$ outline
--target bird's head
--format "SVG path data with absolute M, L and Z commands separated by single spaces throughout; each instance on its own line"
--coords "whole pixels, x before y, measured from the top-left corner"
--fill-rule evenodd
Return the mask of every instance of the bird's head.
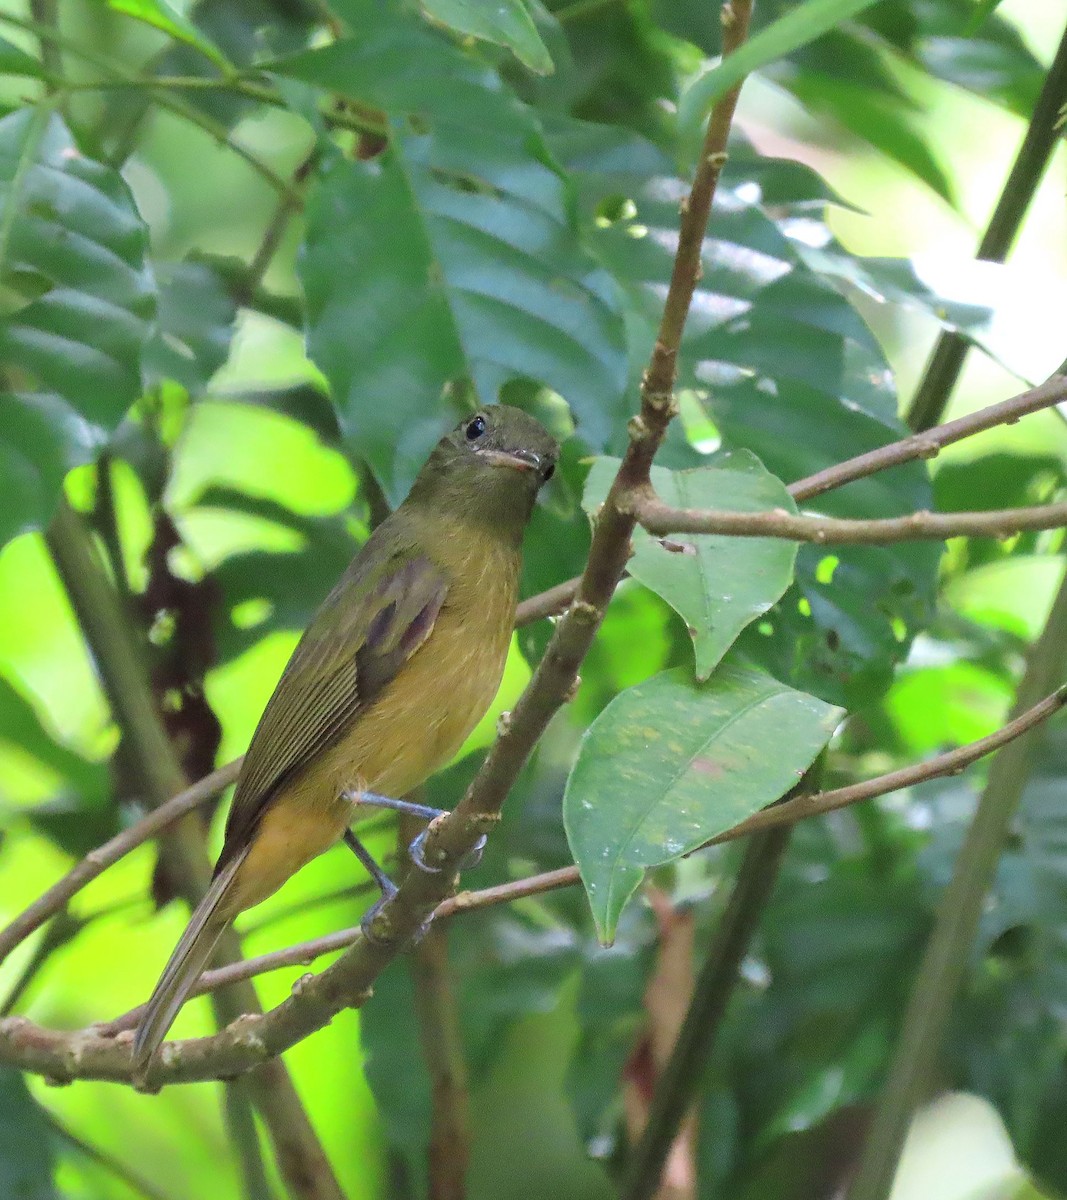
M 449 513 L 520 534 L 530 517 L 539 489 L 552 477 L 559 455 L 559 444 L 537 420 L 515 407 L 490 404 L 464 420 L 439 442 L 414 483 L 410 498 L 417 503 L 430 503 Z

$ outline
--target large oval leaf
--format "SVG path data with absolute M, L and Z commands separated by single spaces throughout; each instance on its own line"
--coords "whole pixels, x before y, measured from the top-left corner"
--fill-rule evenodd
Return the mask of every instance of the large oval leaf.
M 593 449 L 604 449 L 613 429 L 625 422 L 626 345 L 623 324 L 611 278 L 582 250 L 565 182 L 553 164 L 535 117 L 498 80 L 438 37 L 399 16 L 359 40 L 347 40 L 275 65 L 277 69 L 386 110 L 393 122 L 392 142 L 383 157 L 370 162 L 332 161 L 312 200 L 300 273 L 307 300 L 309 353 L 328 378 L 347 442 L 375 468 L 391 498 L 398 501 L 442 429 L 442 399 L 469 380 L 481 403 L 492 402 L 509 380 L 534 380 L 561 394 L 572 405 L 581 438 Z
M 4 291 L 0 326 L 0 412 L 0 542 L 48 520 L 67 469 L 89 460 L 141 392 L 141 354 L 151 333 L 156 309 L 156 288 L 146 260 L 148 234 L 120 173 L 82 155 L 59 117 L 24 108 L 0 121 L 0 282 Z
M 611 942 L 620 912 L 641 881 L 646 868 L 679 858 L 783 795 L 803 775 L 840 720 L 842 710 L 790 688 L 757 669 L 728 660 L 707 683 L 697 683 L 686 668 L 667 671 L 618 695 L 586 732 L 564 796 L 564 820 L 571 849 L 581 872 L 601 940 Z
M 705 681 L 742 630 L 777 601 L 791 584 L 798 544 L 780 539 L 690 535 L 655 538 L 638 528 L 633 539 L 634 552 L 628 564 L 628 572 L 665 601 L 681 615 L 694 642 L 697 680 Z M 767 511 L 778 508 L 795 513 L 796 506 L 782 482 L 768 472 L 754 455 L 741 449 L 718 457 L 714 466 L 683 471 L 652 467 L 652 484 L 661 499 L 672 506 L 746 512 Z M 586 482 L 582 505 L 592 514 L 605 497 L 619 465 L 618 459 L 600 458 L 595 461 Z

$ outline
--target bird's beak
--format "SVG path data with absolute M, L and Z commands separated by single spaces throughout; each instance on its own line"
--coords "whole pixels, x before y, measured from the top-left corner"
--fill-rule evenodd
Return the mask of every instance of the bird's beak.
M 505 451 L 490 449 L 480 451 L 481 456 L 492 464 L 522 471 L 539 471 L 541 466 L 541 457 L 534 452 L 525 450 Z

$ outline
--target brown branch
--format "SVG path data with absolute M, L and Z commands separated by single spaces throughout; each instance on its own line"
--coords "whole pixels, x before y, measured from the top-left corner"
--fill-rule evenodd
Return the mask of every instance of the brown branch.
M 1023 416 L 1067 401 L 1067 375 L 1056 373 L 1043 383 L 1025 392 L 967 415 L 857 456 L 794 483 L 788 489 L 795 500 L 803 501 L 858 479 L 916 459 L 932 459 L 945 447 L 1002 424 L 1013 424 Z
M 1067 376 L 1057 373 L 1041 385 L 1015 396 L 921 433 L 917 433 L 847 460 L 790 484 L 787 489 L 795 500 L 804 501 L 857 480 L 918 459 L 931 460 L 944 448 L 1002 424 L 1013 424 L 1026 415 L 1067 401 Z M 524 601 L 518 607 L 516 626 L 520 627 L 546 617 L 555 616 L 566 609 L 577 593 L 579 578 L 575 577 Z
M 789 825 L 931 780 L 958 773 L 1056 714 L 1067 702 L 1067 685 L 1047 697 L 992 734 L 922 762 L 862 782 L 822 792 L 801 795 L 762 810 L 705 843 L 705 847 L 730 842 L 779 825 Z M 359 927 L 353 927 L 203 973 L 191 995 L 199 995 L 243 978 L 294 965 L 305 965 L 324 955 L 350 946 L 359 937 Z M 578 866 L 570 866 L 483 889 L 461 892 L 440 902 L 434 913 L 435 921 L 579 884 L 581 880 Z M 92 1027 L 104 1037 L 135 1027 L 142 1011 L 139 1007 L 108 1023 Z
M 428 1149 L 428 1200 L 464 1200 L 470 1147 L 469 1093 L 457 1002 L 449 965 L 447 926 L 433 926 L 417 947 L 411 960 L 416 1012 L 422 1048 L 431 1083 L 431 1128 Z
M 163 1053 L 165 1075 L 171 1082 L 215 1078 L 220 1074 L 247 1069 L 306 1036 L 293 1028 L 297 1021 L 310 1034 L 349 1002 L 336 983 L 348 975 L 355 954 L 316 976 L 306 976 L 294 985 L 294 997 L 263 1017 L 245 1017 L 216 1037 L 166 1044 Z M 953 774 L 1023 734 L 1067 705 L 1067 687 L 1061 688 L 993 734 L 924 762 L 854 785 L 795 799 L 759 812 L 707 844 L 719 844 L 782 824 L 789 824 L 945 775 Z M 71 1033 L 50 1032 L 21 1017 L 0 1019 L 0 1062 L 64 1081 L 76 1078 L 130 1079 L 129 1038 L 141 1011 L 137 1008 L 110 1023 Z M 371 976 L 379 956 L 386 961 L 393 956 L 390 947 L 363 940 L 359 928 L 352 928 L 205 973 L 199 981 L 195 995 L 280 967 L 309 963 L 318 957 L 359 944 L 360 956 L 371 960 L 360 964 L 360 977 Z M 580 883 L 578 868 L 573 866 L 475 892 L 462 892 L 441 902 L 433 914 L 439 919 Z
M 791 824 L 929 780 L 959 773 L 971 764 L 1021 736 L 1060 710 L 1067 702 L 1067 686 L 1063 686 L 992 734 L 928 760 L 860 783 L 796 798 L 760 811 L 726 832 L 710 840 L 706 845 L 715 845 L 784 824 Z
M 677 409 L 672 393 L 678 348 L 701 268 L 701 250 L 716 185 L 726 158 L 727 140 L 740 84 L 721 97 L 711 115 L 689 197 L 683 202 L 678 247 L 659 332 L 641 388 L 641 412 L 629 422 L 630 443 L 597 521 L 589 557 L 574 603 L 558 624 L 544 656 L 506 726 L 455 811 L 430 823 L 424 858 L 437 871 L 410 871 L 395 897 L 377 914 L 369 937 L 360 937 L 338 961 L 317 976 L 299 981 L 290 997 L 271 1012 L 241 1018 L 214 1037 L 167 1043 L 149 1076 L 149 1085 L 232 1076 L 266 1062 L 325 1024 L 341 1008 L 357 1006 L 376 977 L 411 939 L 453 887 L 457 866 L 485 831 L 496 823 L 503 800 L 551 717 L 565 701 L 627 562 L 635 521 L 619 501 L 636 487 L 648 486 L 651 462 Z M 109 1040 L 90 1030 L 73 1036 L 46 1031 L 25 1020 L 10 1018 L 0 1028 L 0 1058 L 17 1057 L 25 1068 L 61 1078 L 86 1077 L 130 1080 L 128 1034 Z M 725 53 L 745 40 L 750 9 L 749 0 L 736 0 L 723 8 Z
M 946 513 L 918 512 L 897 518 L 877 519 L 848 519 L 795 515 L 782 509 L 759 512 L 745 512 L 676 508 L 666 504 L 648 490 L 624 500 L 637 521 L 650 533 L 657 536 L 683 533 L 783 539 L 820 544 L 858 544 L 879 545 L 914 540 L 943 540 L 954 537 L 1008 537 L 1022 531 L 1047 530 L 1067 526 L 1067 502 L 989 511 Z

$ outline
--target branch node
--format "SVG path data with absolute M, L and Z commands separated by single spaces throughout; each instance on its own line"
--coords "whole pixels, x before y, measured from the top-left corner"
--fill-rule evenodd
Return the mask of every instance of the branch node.
M 583 600 L 575 600 L 569 610 L 573 620 L 591 625 L 595 624 L 600 618 L 600 611 L 595 605 Z
M 627 422 L 627 431 L 631 442 L 635 442 L 642 441 L 649 434 L 648 426 L 641 414 L 636 414 Z

